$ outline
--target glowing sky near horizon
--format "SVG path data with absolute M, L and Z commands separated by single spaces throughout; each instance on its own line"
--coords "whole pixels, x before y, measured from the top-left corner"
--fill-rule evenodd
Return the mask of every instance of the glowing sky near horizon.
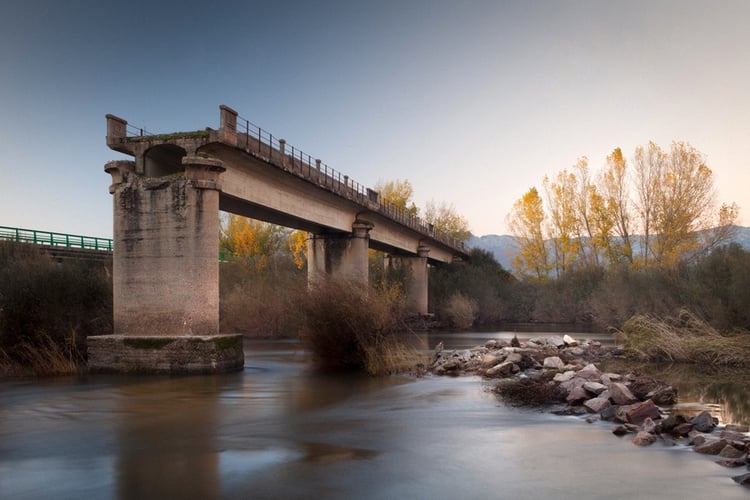
M 379 180 L 409 179 L 419 207 L 431 200 L 448 202 L 467 218 L 474 235 L 507 233 L 505 218 L 515 200 L 531 187 L 586 155 L 594 172 L 616 146 L 631 158 L 635 147 L 653 140 L 667 150 L 673 140 L 687 141 L 704 153 L 714 173 L 720 201 L 735 202 L 742 208 L 740 223 L 750 225 L 750 29 L 750 1 L 431 1 L 335 2 L 54 1 L 29 0 L 0 7 L 0 145 L 5 156 L 0 163 L 0 225 L 104 236 L 112 235 L 112 211 L 104 162 L 124 157 L 105 146 L 105 114 L 112 113 L 157 133 L 218 127 L 219 104 L 226 104 L 247 118 L 363 184 L 373 187 Z

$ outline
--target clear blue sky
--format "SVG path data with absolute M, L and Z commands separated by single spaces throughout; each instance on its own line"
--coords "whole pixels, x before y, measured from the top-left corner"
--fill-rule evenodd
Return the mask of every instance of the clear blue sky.
M 636 147 L 652 139 L 667 149 L 672 140 L 688 141 L 705 154 L 714 172 L 720 201 L 737 202 L 743 210 L 740 223 L 750 223 L 750 1 L 377 1 L 231 2 L 70 0 L 66 1 L 16 0 L 0 6 L 0 224 L 108 237 L 112 233 L 110 178 L 102 169 L 105 162 L 123 157 L 105 147 L 105 114 L 112 113 L 157 133 L 218 127 L 219 105 L 224 104 L 367 186 L 380 180 L 409 179 L 420 207 L 432 199 L 453 204 L 477 235 L 507 232 L 504 221 L 514 201 L 544 177 L 574 164 L 579 156 L 588 156 L 593 170 L 600 168 L 609 152 L 619 145 L 629 158 Z

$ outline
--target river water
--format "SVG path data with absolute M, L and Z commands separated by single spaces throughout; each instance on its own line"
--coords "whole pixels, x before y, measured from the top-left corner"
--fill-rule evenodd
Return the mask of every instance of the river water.
M 723 468 L 686 447 L 660 445 L 641 448 L 611 434 L 612 423 L 585 423 L 582 419 L 505 406 L 488 389 L 488 384 L 477 377 L 372 378 L 350 375 L 324 375 L 312 373 L 300 344 L 290 341 L 254 341 L 246 343 L 246 366 L 242 373 L 214 376 L 174 377 L 123 377 L 96 375 L 48 379 L 0 381 L 0 498 L 19 499 L 197 498 L 434 499 L 476 498 L 633 499 L 749 498 L 748 491 L 729 479 L 747 470 Z M 440 339 L 448 348 L 473 345 L 507 333 L 428 336 L 424 341 L 430 348 Z

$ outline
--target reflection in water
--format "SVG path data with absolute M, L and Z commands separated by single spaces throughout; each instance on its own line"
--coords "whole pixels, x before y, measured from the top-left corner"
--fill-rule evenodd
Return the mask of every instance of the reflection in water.
M 146 378 L 139 382 L 118 387 L 114 392 L 118 400 L 118 422 L 116 426 L 119 446 L 116 465 L 118 497 L 123 498 L 216 498 L 219 492 L 218 461 L 216 450 L 217 401 L 223 385 L 221 377 L 160 377 Z
M 677 411 L 690 415 L 696 414 L 704 410 L 710 411 L 721 423 L 750 424 L 750 369 L 746 368 L 714 367 L 692 364 L 643 363 L 619 361 L 607 363 L 605 367 L 612 370 L 626 370 L 650 376 L 674 386 L 678 389 L 678 400 Z
M 404 377 L 371 378 L 344 374 L 322 375 L 311 373 L 298 343 L 289 342 L 249 343 L 243 373 L 201 377 L 94 377 L 0 382 L 0 498 L 271 498 L 379 499 L 384 498 L 545 498 L 585 500 L 600 497 L 681 499 L 706 497 L 747 498 L 745 491 L 728 478 L 736 472 L 715 465 L 712 458 L 657 444 L 645 450 L 612 435 L 610 425 L 505 407 L 474 377 L 413 379 Z

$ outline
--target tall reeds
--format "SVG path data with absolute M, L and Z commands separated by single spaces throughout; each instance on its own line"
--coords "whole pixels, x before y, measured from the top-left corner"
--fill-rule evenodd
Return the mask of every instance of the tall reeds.
M 750 364 L 750 344 L 747 333 L 721 333 L 710 325 L 687 310 L 681 310 L 677 316 L 661 318 L 649 315 L 636 315 L 626 321 L 621 330 L 614 335 L 629 355 L 643 360 L 737 366 Z

